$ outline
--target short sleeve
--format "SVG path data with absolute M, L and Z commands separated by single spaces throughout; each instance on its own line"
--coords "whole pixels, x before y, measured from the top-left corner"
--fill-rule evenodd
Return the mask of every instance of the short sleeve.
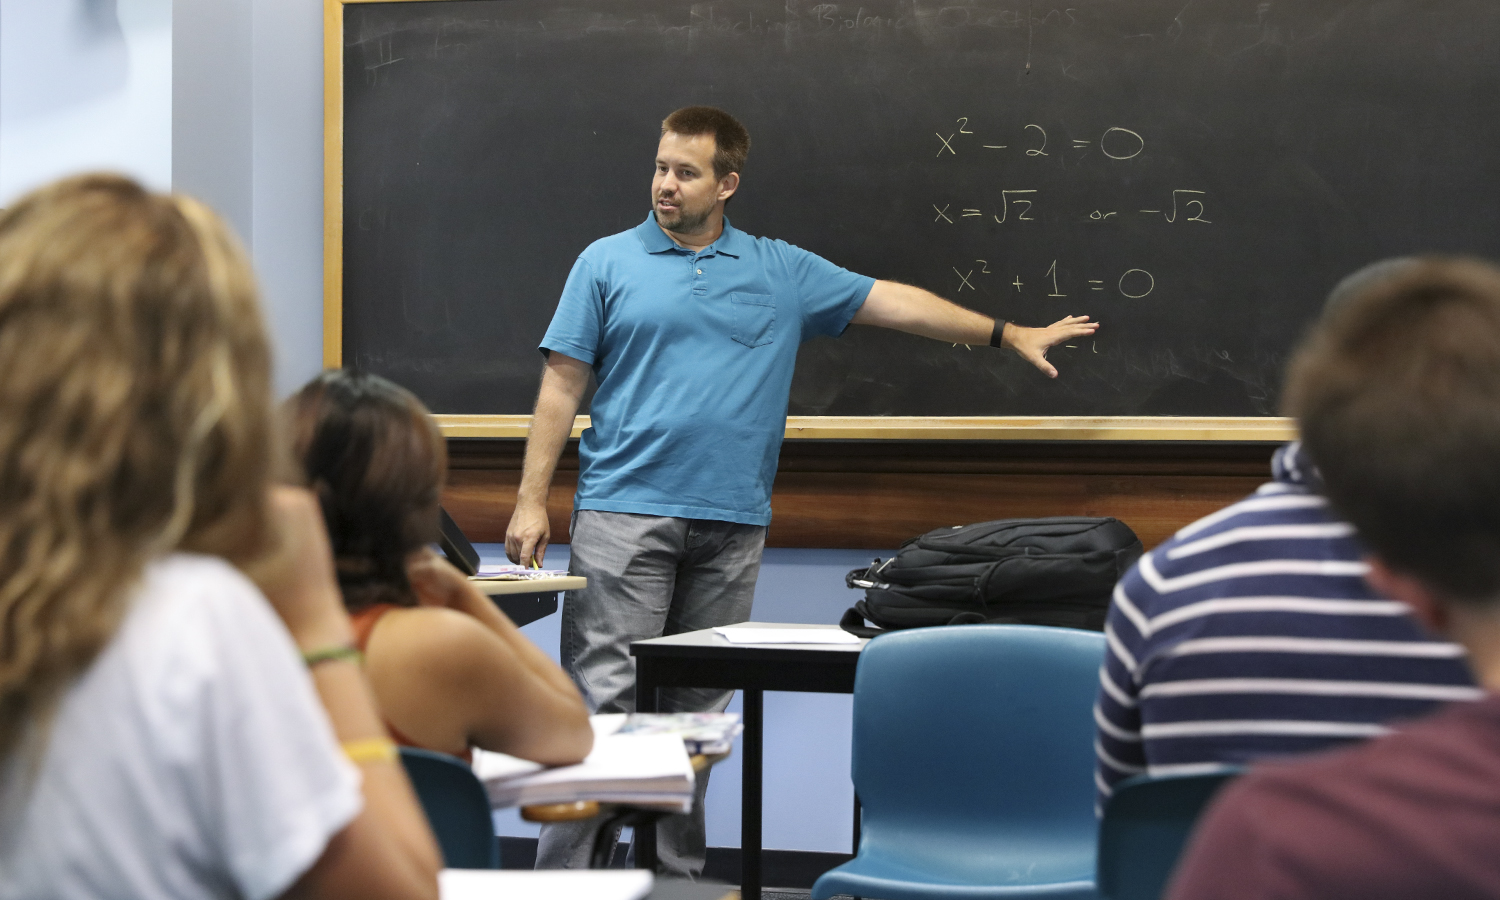
M 1100 670 L 1100 686 L 1094 712 L 1096 727 L 1096 765 L 1097 811 L 1101 812 L 1115 785 L 1127 778 L 1146 772 L 1147 760 L 1143 742 L 1137 670 L 1147 650 L 1147 640 L 1136 624 L 1144 619 L 1139 610 L 1139 601 L 1152 592 L 1142 579 L 1138 562 L 1116 586 L 1107 614 L 1105 627 L 1106 655 Z
M 581 255 L 576 261 L 565 284 L 558 307 L 539 348 L 545 354 L 555 351 L 593 366 L 596 361 L 604 324 L 603 307 L 603 292 L 592 266 Z
M 213 604 L 208 640 L 217 655 L 217 679 L 209 693 L 204 753 L 206 827 L 215 832 L 221 860 L 242 895 L 250 900 L 280 896 L 318 860 L 330 839 L 355 818 L 363 806 L 359 772 L 342 754 L 310 676 L 285 628 L 258 591 L 242 578 L 225 585 L 226 602 Z
M 797 285 L 801 306 L 804 340 L 816 335 L 837 336 L 842 333 L 867 298 L 875 283 L 875 279 L 853 273 L 801 248 L 786 244 L 793 277 Z

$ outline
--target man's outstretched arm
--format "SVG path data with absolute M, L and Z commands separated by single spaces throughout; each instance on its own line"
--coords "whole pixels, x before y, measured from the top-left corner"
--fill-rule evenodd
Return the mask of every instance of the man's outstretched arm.
M 506 554 L 514 563 L 529 564 L 534 557 L 537 563 L 542 563 L 550 536 L 547 502 L 551 481 L 562 451 L 571 432 L 578 407 L 589 380 L 590 365 L 552 350 L 548 357 L 527 441 L 521 482 L 514 511 L 506 535 Z
M 889 281 L 877 281 L 864 303 L 852 319 L 852 323 L 888 328 L 948 342 L 982 346 L 990 343 L 996 320 L 957 305 L 921 288 Z M 1058 371 L 1044 359 L 1048 349 L 1065 341 L 1093 334 L 1099 326 L 1087 316 L 1069 316 L 1044 328 L 1031 328 L 1006 322 L 1002 338 L 1003 346 L 1014 351 L 1050 377 L 1056 377 Z

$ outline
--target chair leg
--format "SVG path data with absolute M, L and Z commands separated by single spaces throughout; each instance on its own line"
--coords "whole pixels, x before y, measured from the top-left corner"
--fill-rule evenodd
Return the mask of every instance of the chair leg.
M 596 833 L 592 847 L 589 868 L 594 869 L 606 869 L 610 867 L 620 829 L 633 814 L 633 810 L 623 810 L 604 817 Z
M 620 829 L 626 826 L 632 827 L 638 833 L 645 828 L 654 828 L 656 824 L 666 813 L 656 810 L 636 809 L 626 808 L 604 818 L 595 836 L 590 858 L 590 869 L 605 869 L 611 866 L 615 846 Z M 640 867 L 639 860 L 636 867 Z

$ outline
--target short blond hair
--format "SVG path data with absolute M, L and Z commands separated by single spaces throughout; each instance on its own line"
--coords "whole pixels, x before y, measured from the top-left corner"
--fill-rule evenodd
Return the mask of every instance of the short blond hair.
M 34 190 L 0 216 L 0 755 L 13 752 L 29 723 L 44 718 L 64 689 L 113 637 L 133 585 L 150 558 L 179 549 L 215 554 L 240 563 L 261 552 L 266 536 L 265 501 L 272 461 L 270 355 L 248 261 L 225 225 L 211 210 L 189 197 L 152 194 L 128 178 L 87 174 Z

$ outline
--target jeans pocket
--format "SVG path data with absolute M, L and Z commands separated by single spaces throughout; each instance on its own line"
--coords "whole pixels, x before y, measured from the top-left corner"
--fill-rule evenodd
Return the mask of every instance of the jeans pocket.
M 774 296 L 766 294 L 731 293 L 730 298 L 733 320 L 732 338 L 748 347 L 759 347 L 773 342 L 776 319 L 776 305 Z

